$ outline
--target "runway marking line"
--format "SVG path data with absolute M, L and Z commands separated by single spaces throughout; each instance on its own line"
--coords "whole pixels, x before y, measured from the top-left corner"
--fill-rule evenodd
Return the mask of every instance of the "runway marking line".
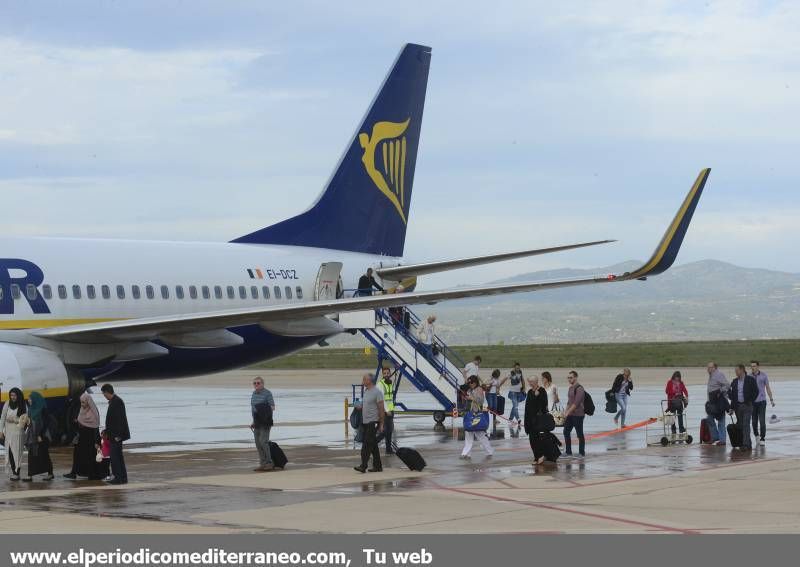
M 500 496 L 491 495 L 469 490 L 442 486 L 434 481 L 433 483 L 438 489 L 463 494 L 475 496 L 495 501 L 515 504 L 533 508 L 545 509 L 560 512 L 627 524 L 659 531 L 664 531 L 678 533 L 686 535 L 700 533 L 699 531 L 690 529 L 679 528 L 647 522 L 592 512 L 582 511 L 549 504 L 526 502 Z

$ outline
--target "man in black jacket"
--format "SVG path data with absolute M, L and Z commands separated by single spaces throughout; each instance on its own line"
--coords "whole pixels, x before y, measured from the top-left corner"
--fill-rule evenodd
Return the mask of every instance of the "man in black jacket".
M 356 294 L 360 296 L 371 296 L 373 289 L 383 292 L 384 290 L 376 281 L 374 277 L 372 268 L 368 268 L 365 274 L 359 278 L 358 287 Z
M 111 467 L 114 478 L 109 484 L 128 484 L 127 473 L 124 461 L 122 443 L 130 439 L 130 433 L 126 413 L 125 405 L 122 399 L 115 395 L 113 386 L 105 383 L 100 390 L 109 403 L 105 423 L 105 431 L 110 441 L 111 451 Z
M 753 409 L 753 405 L 758 395 L 758 388 L 756 380 L 753 376 L 746 374 L 745 366 L 742 363 L 736 366 L 736 374 L 737 378 L 733 380 L 730 389 L 731 412 L 736 414 L 737 424 L 742 433 L 742 444 L 740 449 L 744 450 L 748 450 L 752 449 L 750 430 L 750 424 L 752 419 Z

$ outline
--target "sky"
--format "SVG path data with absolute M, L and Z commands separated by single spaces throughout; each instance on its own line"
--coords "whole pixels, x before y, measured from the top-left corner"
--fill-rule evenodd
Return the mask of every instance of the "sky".
M 406 246 L 406 261 L 421 261 L 613 238 L 617 244 L 427 277 L 426 288 L 481 282 L 531 271 L 561 267 L 591 268 L 649 256 L 701 168 L 712 167 L 711 176 L 678 260 L 679 264 L 711 258 L 746 266 L 800 273 L 800 190 L 800 34 L 800 3 L 792 2 L 478 2 L 322 2 L 86 1 L 0 2 L 0 222 L 6 235 L 74 236 L 170 240 L 226 241 L 301 212 L 317 197 L 401 46 L 408 41 L 432 46 L 433 52 Z

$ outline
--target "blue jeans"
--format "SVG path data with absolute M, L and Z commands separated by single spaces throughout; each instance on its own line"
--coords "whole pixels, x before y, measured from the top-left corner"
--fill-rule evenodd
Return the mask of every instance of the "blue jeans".
M 717 441 L 721 441 L 722 443 L 726 443 L 726 417 L 724 413 L 718 418 L 708 415 L 707 420 L 712 442 Z
M 570 415 L 565 419 L 564 426 L 565 450 L 565 455 L 572 455 L 571 444 L 571 433 L 574 427 L 579 443 L 579 453 L 581 456 L 585 455 L 585 439 L 583 431 L 584 416 L 578 416 Z
M 519 420 L 520 418 L 519 412 L 518 408 L 519 408 L 521 392 L 510 392 L 509 397 L 511 398 L 512 406 L 509 417 L 510 420 L 516 419 Z
M 628 402 L 629 396 L 625 393 L 621 392 L 617 392 L 615 395 L 619 410 L 615 415 L 614 420 L 620 419 L 620 423 L 623 428 L 625 425 L 626 413 Z
M 497 397 L 497 393 L 487 393 L 486 396 L 486 401 L 488 406 L 491 411 L 496 412 Z

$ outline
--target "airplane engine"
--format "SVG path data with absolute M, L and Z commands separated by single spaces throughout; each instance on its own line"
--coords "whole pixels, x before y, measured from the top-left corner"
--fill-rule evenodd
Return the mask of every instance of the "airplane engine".
M 38 391 L 47 399 L 49 408 L 56 410 L 63 406 L 68 397 L 78 395 L 85 390 L 85 379 L 77 373 L 70 373 L 61 360 L 54 352 L 43 348 L 25 345 L 4 343 L 0 345 L 0 398 L 4 403 L 8 398 L 8 391 L 15 387 L 20 388 L 26 396 L 32 391 Z

